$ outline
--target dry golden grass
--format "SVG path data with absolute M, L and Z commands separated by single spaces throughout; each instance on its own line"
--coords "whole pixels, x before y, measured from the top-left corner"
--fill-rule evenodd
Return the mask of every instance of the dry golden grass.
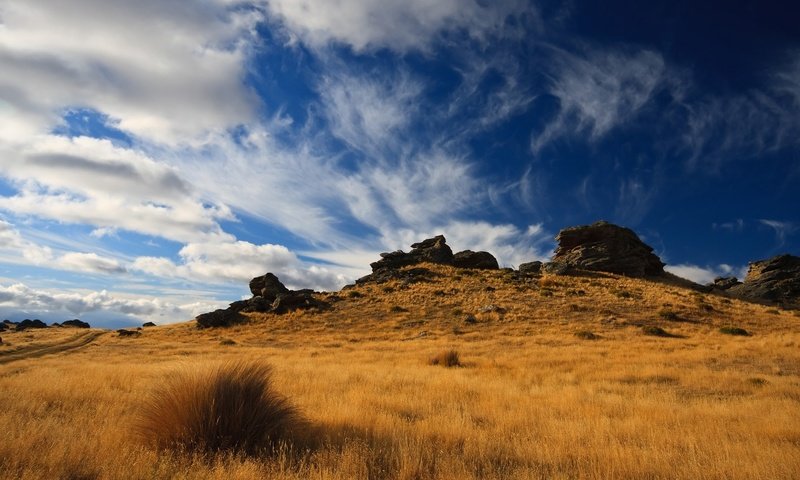
M 222 330 L 197 330 L 192 323 L 145 329 L 139 338 L 102 337 L 89 346 L 61 354 L 0 365 L 0 477 L 32 479 L 267 478 L 290 479 L 614 478 L 791 479 L 800 477 L 800 323 L 796 313 L 695 292 L 673 285 L 602 275 L 587 277 L 548 277 L 517 283 L 504 271 L 480 272 L 428 266 L 438 276 L 426 283 L 359 286 L 339 294 L 332 310 L 319 313 L 297 312 L 282 316 L 252 314 L 250 323 Z M 133 433 L 136 419 L 151 392 L 173 373 L 188 368 L 201 372 L 227 361 L 263 361 L 273 365 L 273 389 L 296 404 L 315 443 L 287 443 L 274 455 L 169 453 L 140 444 Z M 57 340 L 58 331 L 4 333 L 5 349 Z M 469 360 L 465 368 L 446 369 L 428 366 L 430 357 L 453 348 Z M 658 326 L 679 337 L 667 338 L 643 335 L 645 326 Z M 733 336 L 720 333 L 722 327 L 745 328 L 751 336 Z M 601 336 L 590 342 L 576 336 L 580 330 Z M 663 308 L 676 312 L 673 319 L 658 315 Z

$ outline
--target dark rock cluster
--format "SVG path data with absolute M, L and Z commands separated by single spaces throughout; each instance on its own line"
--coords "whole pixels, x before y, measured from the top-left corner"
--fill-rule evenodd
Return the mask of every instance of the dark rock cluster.
M 769 259 L 751 262 L 744 282 L 735 284 L 726 290 L 729 294 L 742 298 L 790 304 L 800 302 L 800 257 L 784 254 Z
M 90 328 L 90 324 L 86 322 L 82 321 L 78 319 L 74 319 L 72 320 L 68 320 L 63 322 L 61 325 L 65 327 L 84 328 Z
M 21 331 L 29 329 L 36 329 L 47 328 L 47 324 L 42 321 L 38 319 L 30 320 L 31 319 L 26 319 L 16 324 L 16 330 Z
M 370 264 L 373 273 L 357 280 L 356 283 L 382 283 L 392 280 L 400 280 L 412 283 L 419 280 L 421 276 L 417 274 L 410 274 L 410 270 L 400 271 L 401 268 L 426 262 L 431 263 L 449 265 L 460 268 L 489 269 L 498 269 L 498 263 L 495 257 L 488 252 L 466 250 L 454 254 L 442 234 L 411 245 L 411 251 L 407 253 L 401 250 L 380 254 L 381 259 Z
M 204 328 L 217 327 L 227 327 L 244 321 L 248 318 L 242 313 L 256 312 L 282 314 L 299 309 L 325 309 L 331 307 L 328 303 L 314 297 L 314 291 L 309 289 L 297 290 L 290 290 L 279 281 L 278 277 L 270 272 L 262 276 L 253 278 L 248 285 L 253 295 L 250 299 L 237 301 L 230 304 L 228 308 L 202 314 L 196 317 L 198 327 Z
M 590 225 L 573 227 L 561 230 L 556 239 L 559 244 L 552 261 L 543 268 L 549 273 L 563 274 L 578 270 L 599 271 L 634 277 L 661 276 L 665 274 L 663 268 L 665 264 L 653 253 L 653 249 L 641 241 L 633 231 L 604 221 L 600 221 Z

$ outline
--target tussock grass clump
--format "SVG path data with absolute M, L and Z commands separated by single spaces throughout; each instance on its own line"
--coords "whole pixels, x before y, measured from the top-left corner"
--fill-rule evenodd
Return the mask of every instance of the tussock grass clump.
M 460 361 L 459 355 L 457 351 L 452 349 L 440 352 L 434 356 L 429 359 L 429 365 L 449 367 L 461 367 L 462 365 Z
M 738 327 L 726 326 L 719 329 L 720 333 L 737 336 L 750 336 L 750 333 L 746 330 L 742 328 Z
M 675 337 L 677 336 L 664 330 L 663 328 L 655 326 L 645 326 L 641 328 L 644 335 L 662 337 Z
M 602 338 L 598 335 L 590 331 L 582 331 L 575 332 L 575 336 L 580 339 L 587 340 L 596 340 Z
M 298 429 L 300 422 L 299 414 L 286 398 L 274 391 L 271 385 L 271 367 L 263 363 L 247 362 L 231 362 L 205 371 L 195 372 L 182 372 L 168 378 L 162 386 L 154 391 L 143 404 L 138 416 L 135 431 L 143 442 L 159 449 L 170 449 L 190 453 L 232 452 L 252 455 L 269 452 L 281 443 L 289 441 L 292 433 Z
M 658 311 L 658 315 L 662 318 L 666 320 L 673 321 L 678 321 L 680 318 L 677 312 L 674 311 L 670 309 L 662 309 Z

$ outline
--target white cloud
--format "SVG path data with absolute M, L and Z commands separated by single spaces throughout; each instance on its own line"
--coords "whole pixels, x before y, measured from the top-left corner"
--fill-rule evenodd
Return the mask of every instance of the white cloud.
M 733 276 L 741 280 L 746 276 L 747 266 L 739 267 L 734 267 L 726 264 L 722 264 L 715 266 L 705 266 L 705 267 L 689 264 L 679 264 L 677 265 L 666 265 L 665 270 L 680 277 L 685 278 L 703 285 L 713 282 L 714 278 Z
M 554 68 L 549 92 L 560 100 L 559 112 L 556 117 L 532 142 L 533 152 L 538 152 L 544 145 L 561 136 L 587 133 L 590 140 L 597 140 L 616 127 L 634 118 L 649 101 L 660 86 L 670 78 L 663 57 L 657 52 L 645 50 L 631 52 L 592 50 L 582 55 L 569 53 L 562 50 L 554 50 L 553 58 Z
M 77 106 L 96 110 L 110 116 L 116 127 L 143 138 L 168 143 L 193 141 L 211 131 L 217 131 L 252 119 L 257 98 L 242 85 L 246 44 L 261 14 L 251 8 L 239 8 L 245 3 L 224 0 L 171 2 L 144 0 L 134 4 L 124 0 L 93 0 L 20 2 L 1 0 L 2 26 L 0 30 L 0 63 L 4 66 L 0 82 L 0 140 L 13 142 L 22 137 L 45 132 L 57 124 L 64 109 Z
M 332 134 L 343 140 L 352 148 L 377 157 L 389 147 L 396 147 L 402 132 L 411 122 L 412 117 L 419 112 L 422 89 L 422 84 L 403 72 L 386 79 L 374 74 L 357 76 L 345 73 L 342 68 L 338 74 L 326 77 L 319 89 Z
M 511 29 L 506 23 L 507 17 L 525 9 L 532 15 L 532 7 L 525 2 L 517 0 L 504 0 L 486 3 L 474 0 L 408 0 L 400 2 L 388 2 L 377 0 L 266 0 L 267 7 L 272 14 L 281 20 L 294 35 L 310 46 L 321 47 L 333 42 L 348 45 L 356 51 L 383 48 L 388 48 L 402 53 L 411 50 L 427 51 L 442 31 L 464 31 L 472 38 L 483 40 L 492 35 L 502 35 L 506 29 Z
M 113 145 L 110 141 L 85 137 L 69 138 L 47 135 L 37 137 L 35 142 L 17 151 L 0 147 L 5 160 L 0 167 L 0 173 L 13 180 L 19 187 L 20 193 L 14 196 L 0 198 L 0 208 L 18 215 L 31 215 L 64 223 L 75 223 L 96 226 L 102 231 L 122 229 L 179 241 L 189 241 L 204 237 L 226 237 L 218 225 L 218 220 L 234 218 L 229 209 L 223 205 L 208 205 L 201 201 L 190 186 L 174 168 L 155 161 L 142 152 Z
M 176 263 L 169 259 L 161 257 L 139 257 L 131 265 L 130 269 L 162 277 L 175 277 L 203 283 L 228 283 L 233 282 L 244 285 L 252 278 L 268 272 L 275 273 L 288 287 L 335 290 L 344 285 L 350 278 L 336 271 L 316 265 L 310 265 L 302 261 L 284 246 L 271 244 L 257 245 L 242 241 L 226 243 L 189 243 L 179 251 L 180 262 Z
M 87 253 L 71 252 L 63 255 L 57 259 L 56 266 L 62 269 L 86 272 L 94 272 L 108 274 L 126 273 L 126 269 L 116 260 L 108 258 L 102 257 L 94 253 Z
M 796 223 L 787 221 L 782 221 L 767 219 L 760 219 L 759 222 L 764 225 L 770 228 L 774 231 L 779 248 L 785 245 L 787 236 L 792 234 L 800 228 Z
M 131 298 L 123 294 L 111 293 L 105 290 L 99 291 L 85 291 L 75 292 L 51 291 L 35 289 L 21 283 L 17 283 L 6 286 L 0 284 L 0 307 L 36 312 L 78 315 L 94 312 L 107 312 L 162 322 L 170 322 L 185 321 L 193 318 L 198 314 L 221 307 L 222 302 L 195 302 L 179 304 L 154 297 L 144 298 Z

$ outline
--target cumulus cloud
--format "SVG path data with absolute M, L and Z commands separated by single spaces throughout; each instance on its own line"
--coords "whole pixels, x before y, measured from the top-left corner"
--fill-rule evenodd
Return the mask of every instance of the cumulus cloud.
M 518 0 L 504 0 L 486 3 L 475 0 L 409 0 L 401 2 L 387 2 L 379 0 L 267 0 L 266 4 L 270 13 L 281 20 L 294 37 L 313 47 L 322 47 L 332 42 L 346 45 L 357 51 L 386 48 L 403 53 L 412 50 L 427 51 L 443 31 L 465 32 L 472 38 L 483 40 L 493 35 L 500 35 L 509 27 L 506 22 L 507 18 L 526 9 L 532 15 L 529 3 Z
M 271 244 L 257 245 L 242 241 L 226 243 L 189 243 L 180 250 L 178 263 L 163 257 L 139 257 L 131 264 L 131 269 L 157 276 L 184 278 L 195 282 L 216 283 L 234 282 L 244 284 L 254 277 L 272 271 L 288 286 L 299 288 L 311 288 L 325 290 L 336 290 L 352 279 L 339 272 L 317 265 L 310 265 L 302 261 L 284 246 Z

